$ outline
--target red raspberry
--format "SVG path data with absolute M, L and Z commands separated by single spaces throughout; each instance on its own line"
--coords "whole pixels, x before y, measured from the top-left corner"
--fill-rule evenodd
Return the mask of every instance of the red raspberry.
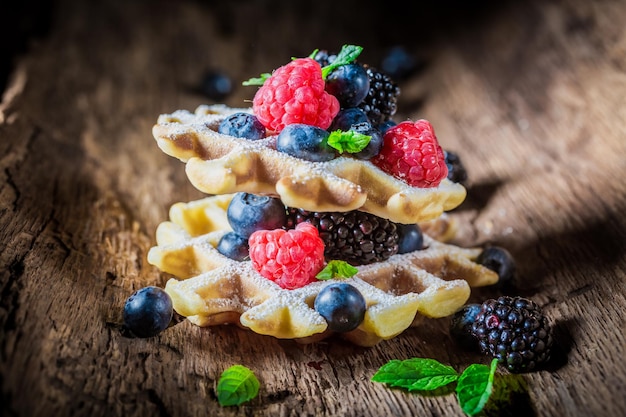
M 264 277 L 275 282 L 283 288 L 288 289 L 294 289 L 302 287 L 316 280 L 316 276 L 322 269 L 324 265 L 324 244 L 319 235 L 317 228 L 309 223 L 300 223 L 295 229 L 287 230 L 281 229 L 256 231 L 249 237 L 249 253 L 253 267 Z
M 443 151 L 438 142 L 431 124 L 426 120 L 419 120 L 415 122 L 405 121 L 400 123 L 387 130 L 383 138 L 383 143 L 380 153 L 370 161 L 386 172 L 406 182 L 410 185 L 423 188 L 437 187 L 442 180 L 447 177 L 448 171 Z
M 320 65 L 314 60 L 310 58 L 301 58 L 292 61 L 288 64 L 276 69 L 273 73 L 258 90 L 253 100 L 253 109 L 256 116 L 267 129 L 279 133 L 287 124 L 302 123 L 327 129 L 338 112 L 340 107 L 337 98 L 325 92 L 325 82 L 323 78 Z

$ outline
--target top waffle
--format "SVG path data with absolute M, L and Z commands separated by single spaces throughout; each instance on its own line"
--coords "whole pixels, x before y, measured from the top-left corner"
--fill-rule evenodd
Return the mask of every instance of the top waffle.
M 275 150 L 276 135 L 257 141 L 251 141 L 217 133 L 218 124 L 228 115 L 242 111 L 251 112 L 251 109 L 229 108 L 223 105 L 201 105 L 193 113 L 182 109 L 170 114 L 161 115 L 153 129 L 153 134 L 160 148 L 167 154 L 186 162 L 186 173 L 192 184 L 202 192 L 219 195 L 241 191 L 256 194 L 266 194 L 278 196 L 286 206 L 296 207 L 311 211 L 341 211 L 362 210 L 398 223 L 410 224 L 431 220 L 461 204 L 467 193 L 463 186 L 444 179 L 436 188 L 419 188 L 411 186 L 387 174 L 368 161 L 341 156 L 328 162 L 309 162 Z

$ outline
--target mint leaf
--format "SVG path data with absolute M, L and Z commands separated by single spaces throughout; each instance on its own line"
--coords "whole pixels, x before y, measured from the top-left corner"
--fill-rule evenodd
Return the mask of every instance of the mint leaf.
M 322 68 L 322 78 L 325 79 L 329 73 L 338 67 L 344 65 L 352 63 L 359 56 L 363 49 L 362 47 L 354 45 L 344 45 L 333 62 L 330 64 Z M 317 54 L 317 51 L 313 52 Z
M 489 399 L 493 390 L 493 382 L 497 363 L 497 359 L 493 359 L 490 366 L 478 364 L 473 364 L 466 368 L 459 378 L 456 390 L 459 403 L 465 413 L 472 416 L 478 413 L 482 410 Z
M 337 260 L 332 260 L 315 276 L 319 280 L 326 280 L 336 278 L 348 278 L 354 276 L 359 270 L 345 261 Z
M 251 370 L 241 365 L 234 365 L 224 371 L 220 377 L 217 387 L 217 394 L 218 402 L 223 406 L 228 406 L 239 405 L 254 398 L 258 395 L 260 384 L 258 380 Z
M 352 130 L 346 131 L 336 130 L 331 132 L 327 140 L 328 145 L 340 152 L 357 153 L 364 149 L 369 143 L 372 137 Z
M 372 378 L 372 381 L 377 382 L 385 383 L 394 387 L 399 387 L 404 388 L 410 391 L 423 390 L 434 390 L 442 387 L 458 379 L 458 373 L 451 367 L 432 359 L 417 358 L 413 358 L 402 361 L 398 360 L 393 360 L 382 366 Z
M 267 79 L 271 77 L 271 73 L 262 73 L 259 78 L 250 78 L 249 80 L 242 82 L 242 85 L 247 86 L 262 86 L 265 82 Z

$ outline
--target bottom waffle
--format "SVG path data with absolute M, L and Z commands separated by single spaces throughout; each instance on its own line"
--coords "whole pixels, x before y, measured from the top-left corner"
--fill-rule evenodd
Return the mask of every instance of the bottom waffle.
M 157 245 L 149 250 L 148 261 L 163 271 L 176 276 L 167 282 L 165 290 L 171 297 L 176 311 L 198 325 L 237 324 L 260 334 L 306 342 L 321 340 L 331 334 L 324 319 L 313 307 L 316 296 L 325 286 L 338 280 L 319 281 L 294 290 L 288 290 L 261 276 L 253 267 L 250 261 L 235 261 L 220 254 L 215 248 L 221 237 L 229 228 L 225 213 L 231 196 L 216 196 L 189 203 L 176 203 L 170 211 L 170 221 L 162 223 L 157 230 Z M 475 262 L 482 249 L 468 249 L 446 244 L 424 235 L 424 249 L 405 254 L 397 254 L 385 261 L 357 267 L 358 272 L 354 277 L 341 280 L 355 286 L 365 298 L 367 307 L 364 320 L 358 328 L 341 336 L 357 345 L 371 346 L 383 340 L 393 338 L 425 317 L 438 318 L 451 315 L 465 304 L 470 294 L 470 288 L 494 284 L 498 279 L 497 274 Z

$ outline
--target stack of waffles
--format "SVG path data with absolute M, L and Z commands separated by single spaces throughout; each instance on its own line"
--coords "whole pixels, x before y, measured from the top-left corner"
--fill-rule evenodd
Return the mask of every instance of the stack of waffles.
M 415 187 L 385 172 L 369 161 L 343 156 L 324 162 L 310 162 L 276 150 L 276 135 L 253 141 L 218 133 L 218 127 L 224 118 L 235 113 L 252 113 L 252 109 L 231 108 L 221 105 L 203 106 L 193 112 L 182 110 L 160 116 L 152 131 L 158 146 L 167 154 L 185 163 L 187 177 L 194 186 L 208 195 L 205 199 L 172 205 L 168 220 L 159 225 L 156 235 L 157 243 L 148 254 L 149 262 L 171 277 L 164 288 L 171 297 L 175 311 L 198 326 L 236 324 L 260 334 L 307 343 L 318 341 L 332 335 L 327 322 L 314 308 L 315 299 L 322 290 L 340 279 L 321 280 L 295 289 L 286 289 L 261 275 L 249 260 L 237 261 L 222 255 L 216 248 L 222 236 L 232 230 L 227 217 L 227 209 L 234 194 L 240 192 L 278 197 L 287 206 L 314 212 L 345 212 L 357 210 L 372 214 L 396 223 L 422 225 L 424 244 L 420 250 L 394 255 L 383 261 L 356 266 L 358 271 L 353 277 L 341 279 L 357 288 L 366 300 L 365 318 L 357 328 L 339 335 L 357 345 L 369 346 L 394 337 L 426 318 L 439 318 L 451 315 L 463 306 L 469 298 L 471 288 L 495 284 L 499 275 L 477 262 L 481 249 L 460 247 L 444 242 L 443 233 L 450 235 L 445 212 L 460 206 L 466 195 L 465 187 L 444 178 L 437 187 L 423 188 Z

